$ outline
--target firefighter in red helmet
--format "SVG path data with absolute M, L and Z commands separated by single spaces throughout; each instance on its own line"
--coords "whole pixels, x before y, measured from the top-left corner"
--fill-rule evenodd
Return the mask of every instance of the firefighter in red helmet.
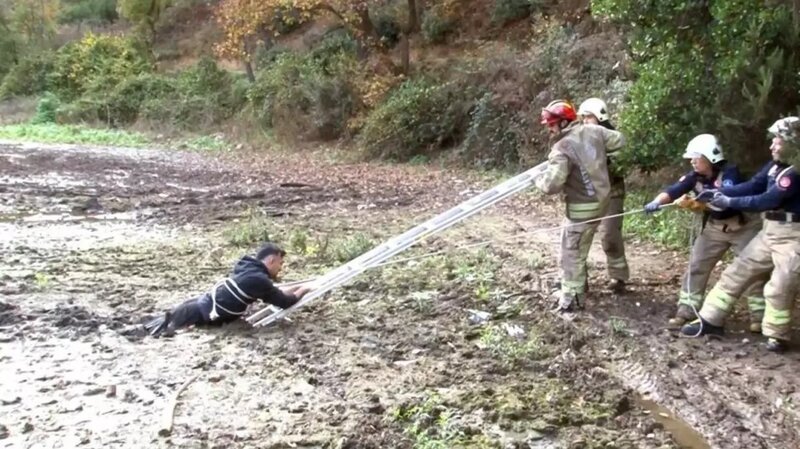
M 541 123 L 548 127 L 551 144 L 547 170 L 535 180 L 536 187 L 547 194 L 562 194 L 566 209 L 565 228 L 561 236 L 560 270 L 561 274 L 561 290 L 558 303 L 558 311 L 571 312 L 581 304 L 588 284 L 586 263 L 590 247 L 601 217 L 605 215 L 608 208 L 611 190 L 607 164 L 607 154 L 624 146 L 625 140 L 621 133 L 598 125 L 584 124 L 577 120 L 576 110 L 568 101 L 556 100 L 547 105 L 541 112 Z

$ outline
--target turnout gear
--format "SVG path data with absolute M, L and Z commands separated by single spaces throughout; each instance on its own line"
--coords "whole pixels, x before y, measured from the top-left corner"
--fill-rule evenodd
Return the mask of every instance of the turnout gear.
M 162 316 L 154 319 L 144 326 L 153 336 L 168 335 L 180 328 L 201 324 L 223 323 L 236 320 L 245 313 L 249 305 L 259 299 L 264 302 L 285 309 L 295 304 L 299 300 L 293 295 L 287 294 L 275 286 L 264 263 L 252 256 L 246 256 L 235 263 L 231 276 L 217 283 L 209 292 L 184 302 Z
M 630 275 L 625 253 L 624 240 L 622 235 L 623 221 L 623 216 L 615 216 L 617 217 L 606 218 L 601 221 L 599 227 L 602 248 L 607 257 L 607 274 L 611 281 L 610 289 L 615 293 L 620 293 L 624 292 L 624 286 Z M 622 214 L 624 211 L 624 186 L 621 196 L 615 196 L 615 189 L 612 182 L 611 196 L 606 214 L 610 216 Z
M 703 228 L 693 243 L 689 265 L 683 276 L 676 315 L 668 321 L 671 327 L 677 327 L 696 318 L 696 311 L 701 308 L 709 279 L 712 271 L 728 250 L 732 250 L 735 256 L 740 255 L 749 242 L 755 237 L 761 226 L 761 221 L 755 214 L 744 214 L 740 211 L 721 209 L 717 211 L 703 211 Z M 742 182 L 742 177 L 737 167 L 730 164 L 724 166 L 716 164 L 714 177 L 705 177 L 693 171 L 684 176 L 676 183 L 664 190 L 672 198 L 686 198 L 682 201 L 693 206 L 703 206 L 702 202 L 687 198 L 687 194 L 695 194 L 700 199 L 713 187 L 732 186 Z M 764 280 L 753 282 L 744 294 L 747 299 L 750 314 L 751 330 L 759 331 L 765 305 L 763 294 Z
M 571 122 L 575 121 L 577 119 L 577 115 L 573 106 L 568 102 L 564 100 L 555 100 L 542 109 L 541 116 L 541 124 L 549 125 L 561 123 L 562 121 Z
M 723 161 L 725 159 L 720 145 L 716 137 L 711 134 L 700 134 L 692 139 L 687 145 L 685 152 L 683 156 L 686 159 L 693 159 L 702 156 L 706 158 L 711 164 L 716 164 Z
M 596 98 L 590 98 L 582 102 L 580 106 L 579 105 L 578 115 L 583 116 L 592 115 L 596 118 L 598 122 L 605 122 L 609 120 L 609 115 L 607 105 L 602 99 Z
M 562 294 L 578 297 L 585 293 L 587 280 L 586 261 L 593 237 L 599 225 L 597 222 L 585 223 L 585 221 L 602 217 L 606 212 L 609 206 L 610 183 L 607 165 L 607 151 L 621 148 L 624 144 L 624 137 L 621 133 L 596 125 L 585 125 L 578 123 L 572 123 L 556 136 L 548 158 L 548 169 L 534 181 L 537 188 L 548 194 L 563 193 L 566 205 L 566 217 L 565 224 L 570 226 L 562 231 L 560 260 L 562 279 Z
M 800 288 L 800 219 L 795 220 L 800 214 L 800 176 L 792 167 L 780 162 L 770 162 L 748 182 L 722 189 L 723 194 L 730 196 L 730 208 L 747 211 L 764 212 L 764 227 L 722 274 L 720 280 L 708 294 L 699 315 L 714 326 L 722 326 L 733 304 L 751 283 L 768 280 L 764 289 L 766 302 L 762 330 L 765 336 L 784 342 L 789 341 L 791 316 L 794 299 Z

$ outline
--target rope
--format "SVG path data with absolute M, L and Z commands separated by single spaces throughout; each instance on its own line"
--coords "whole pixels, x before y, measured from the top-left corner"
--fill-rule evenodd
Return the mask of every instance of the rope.
M 559 231 L 572 227 L 619 217 L 640 213 L 645 211 L 645 209 L 637 209 L 616 214 L 608 215 L 593 219 L 554 227 L 537 229 L 516 234 L 504 239 L 494 239 L 458 246 L 453 248 L 435 251 L 425 254 L 399 259 L 391 260 L 366 268 L 371 269 L 423 259 L 443 254 L 451 251 L 455 251 L 489 245 L 494 242 L 501 242 L 514 240 L 525 236 L 529 236 L 541 233 Z M 305 284 L 314 280 L 317 278 L 310 278 L 277 285 L 280 287 L 284 287 Z M 670 204 L 662 205 L 660 209 L 674 206 L 675 202 Z

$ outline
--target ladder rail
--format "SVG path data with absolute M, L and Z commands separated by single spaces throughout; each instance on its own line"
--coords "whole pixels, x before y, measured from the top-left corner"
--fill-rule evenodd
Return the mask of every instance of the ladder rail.
M 545 162 L 485 191 L 383 243 L 345 264 L 327 273 L 312 283 L 312 290 L 293 306 L 267 316 L 270 312 L 267 307 L 248 317 L 247 321 L 257 326 L 265 326 L 286 316 L 310 303 L 334 288 L 359 275 L 371 267 L 381 263 L 410 247 L 427 237 L 440 231 L 446 229 L 492 205 L 529 187 L 533 182 L 548 166 Z

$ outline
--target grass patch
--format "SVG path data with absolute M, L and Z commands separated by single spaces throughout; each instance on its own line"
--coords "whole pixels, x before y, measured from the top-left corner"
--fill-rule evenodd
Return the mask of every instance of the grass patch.
M 275 228 L 264 215 L 251 210 L 248 217 L 243 220 L 233 223 L 223 230 L 223 236 L 228 243 L 236 247 L 251 247 L 258 244 L 270 241 L 270 231 Z
M 406 435 L 412 440 L 414 449 L 449 449 L 457 447 L 467 447 L 468 441 L 461 423 L 461 415 L 459 411 L 446 405 L 440 396 L 435 393 L 431 393 L 420 403 L 403 405 L 392 410 L 391 415 L 392 420 L 402 426 Z
M 50 123 L 30 124 L 9 125 L 0 127 L 0 138 L 4 139 L 50 143 L 88 144 L 117 146 L 140 147 L 148 145 L 150 140 L 141 134 L 118 130 L 100 129 L 79 125 L 62 125 Z
M 670 207 L 653 214 L 647 214 L 643 213 L 626 216 L 624 222 L 624 231 L 626 238 L 634 237 L 664 246 L 671 249 L 682 250 L 688 250 L 690 233 L 695 219 L 695 213 L 675 207 Z M 650 201 L 656 196 L 657 192 L 653 191 L 636 190 L 628 192 L 625 201 L 625 210 L 641 209 L 643 205 Z
M 545 358 L 549 355 L 546 346 L 535 333 L 529 332 L 527 336 L 514 337 L 510 336 L 508 332 L 500 326 L 494 325 L 490 325 L 483 328 L 480 338 L 480 346 L 503 363 L 504 367 L 511 368 L 518 367 L 528 360 L 540 360 Z

